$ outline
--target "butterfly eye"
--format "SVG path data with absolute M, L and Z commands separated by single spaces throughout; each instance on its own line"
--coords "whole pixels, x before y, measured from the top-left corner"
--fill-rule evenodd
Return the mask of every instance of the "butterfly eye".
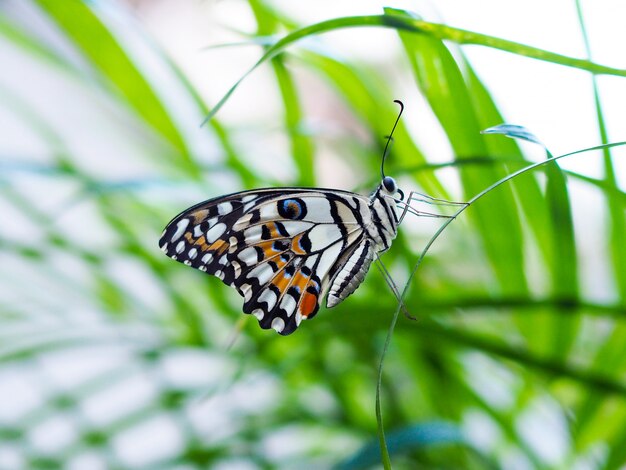
M 286 199 L 278 202 L 277 207 L 279 215 L 287 219 L 295 220 L 299 220 L 303 218 L 306 214 L 306 207 L 305 203 L 300 199 L 294 198 L 292 199 Z
M 397 185 L 395 181 L 392 177 L 387 176 L 383 178 L 382 184 L 385 190 L 390 194 L 394 194 L 398 191 Z

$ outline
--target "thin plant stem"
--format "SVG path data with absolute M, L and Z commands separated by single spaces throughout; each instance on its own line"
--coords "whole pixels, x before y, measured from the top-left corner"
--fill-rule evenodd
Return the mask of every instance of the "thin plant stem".
M 381 354 L 378 370 L 375 401 L 377 424 L 377 428 L 383 466 L 387 470 L 392 469 L 384 433 L 384 429 L 380 398 L 384 361 L 398 319 L 402 304 L 407 294 L 413 278 L 433 244 L 450 224 L 469 207 L 489 193 L 500 186 L 523 174 L 562 158 L 596 150 L 602 150 L 614 147 L 626 145 L 626 141 L 613 143 L 600 145 L 583 149 L 557 156 L 553 156 L 547 151 L 549 158 L 525 167 L 502 178 L 472 197 L 466 204 L 462 206 L 448 219 L 444 222 L 426 244 L 405 284 L 397 307 L 392 318 Z

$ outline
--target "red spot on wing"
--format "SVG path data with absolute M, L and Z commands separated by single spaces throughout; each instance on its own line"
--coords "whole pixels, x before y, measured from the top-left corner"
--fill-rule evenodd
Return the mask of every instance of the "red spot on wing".
M 316 310 L 317 304 L 318 296 L 310 292 L 306 291 L 301 299 L 299 307 L 300 314 L 304 317 L 308 317 L 310 315 Z

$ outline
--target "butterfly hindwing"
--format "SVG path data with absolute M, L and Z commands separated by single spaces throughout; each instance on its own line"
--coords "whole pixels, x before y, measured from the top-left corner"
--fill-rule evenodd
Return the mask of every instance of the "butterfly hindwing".
M 215 276 L 236 289 L 244 298 L 244 312 L 254 315 L 263 329 L 272 328 L 284 335 L 293 333 L 303 319 L 312 317 L 318 312 L 320 300 L 328 290 L 330 280 L 346 249 L 351 248 L 362 238 L 363 230 L 361 218 L 362 208 L 368 200 L 356 194 L 340 191 L 294 188 L 249 191 L 213 199 L 192 207 L 175 217 L 166 227 L 159 244 L 167 255 L 178 261 Z

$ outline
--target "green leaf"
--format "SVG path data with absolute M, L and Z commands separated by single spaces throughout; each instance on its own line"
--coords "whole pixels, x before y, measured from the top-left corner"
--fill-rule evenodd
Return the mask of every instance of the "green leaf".
M 70 37 L 74 44 L 103 76 L 109 81 L 105 86 L 112 85 L 120 95 L 139 116 L 173 146 L 180 154 L 184 167 L 191 176 L 200 177 L 200 171 L 193 159 L 182 136 L 168 112 L 148 81 L 141 73 L 112 34 L 94 13 L 86 2 L 72 0 L 65 2 L 59 2 L 52 0 L 36 0 L 39 5 L 58 25 L 61 30 Z
M 297 185 L 308 186 L 314 186 L 315 182 L 314 165 L 313 166 L 314 149 L 312 141 L 304 131 L 303 114 L 295 83 L 287 67 L 283 56 L 272 57 L 272 64 L 282 98 L 282 102 L 285 109 L 285 121 L 291 144 L 291 155 L 298 168 L 299 176 L 297 180 Z M 263 36 L 277 32 L 278 23 L 263 3 L 255 0 L 249 0 L 257 21 L 258 27 L 258 35 Z
M 507 124 L 501 124 L 481 131 L 481 133 L 486 134 L 499 134 L 507 136 L 507 137 L 519 139 L 538 144 L 545 148 L 545 145 L 533 134 L 528 129 L 523 126 L 519 125 Z
M 301 54 L 306 64 L 313 66 L 316 71 L 330 81 L 346 104 L 369 129 L 373 137 L 377 139 L 377 151 L 367 153 L 374 156 L 369 167 L 375 176 L 367 185 L 378 184 L 380 161 L 383 149 L 383 136 L 389 133 L 391 124 L 395 118 L 395 108 L 391 106 L 394 97 L 387 83 L 377 70 L 363 70 L 322 54 L 310 51 L 306 51 Z M 400 120 L 396 129 L 391 156 L 387 160 L 386 164 L 388 173 L 393 174 L 402 164 L 426 164 L 426 158 L 413 140 L 402 120 Z M 442 198 L 448 197 L 447 192 L 434 174 L 424 173 L 416 176 L 416 180 L 427 193 Z M 408 103 L 406 112 L 411 112 Z
M 579 296 L 578 259 L 570 202 L 565 177 L 559 166 L 555 162 L 548 165 L 546 173 L 547 179 L 546 195 L 550 208 L 552 228 L 552 248 L 553 258 L 551 275 L 553 295 L 567 303 L 571 302 L 575 304 Z M 552 353 L 559 357 L 567 357 L 570 350 L 577 336 L 581 318 L 572 311 L 566 310 L 566 316 L 554 315 L 551 335 L 552 339 Z
M 400 30 L 399 34 L 405 48 L 419 87 L 431 106 L 448 137 L 458 160 L 488 155 L 489 149 L 481 134 L 480 122 L 467 85 L 459 67 L 452 55 L 441 40 Z M 475 206 L 471 212 L 471 216 L 477 225 L 482 238 L 482 244 L 498 280 L 503 294 L 523 294 L 527 290 L 524 272 L 523 238 L 515 204 L 510 187 L 499 189 L 497 197 L 489 197 L 487 202 Z M 479 169 L 464 167 L 459 167 L 466 200 L 506 174 L 503 170 L 492 167 Z M 406 12 L 387 8 L 387 14 L 407 16 Z M 499 230 L 503 226 L 507 227 L 506 236 Z
M 302 28 L 287 35 L 266 50 L 265 54 L 237 81 L 219 101 L 205 118 L 204 123 L 208 122 L 220 109 L 244 79 L 248 76 L 259 66 L 279 54 L 290 45 L 306 37 L 344 28 L 377 26 L 419 33 L 441 40 L 445 39 L 461 44 L 478 44 L 537 59 L 577 68 L 599 74 L 615 75 L 626 77 L 626 70 L 599 65 L 588 61 L 573 58 L 490 36 L 454 28 L 440 24 L 426 22 L 408 17 L 403 17 L 392 13 L 383 15 L 357 16 L 332 19 Z

